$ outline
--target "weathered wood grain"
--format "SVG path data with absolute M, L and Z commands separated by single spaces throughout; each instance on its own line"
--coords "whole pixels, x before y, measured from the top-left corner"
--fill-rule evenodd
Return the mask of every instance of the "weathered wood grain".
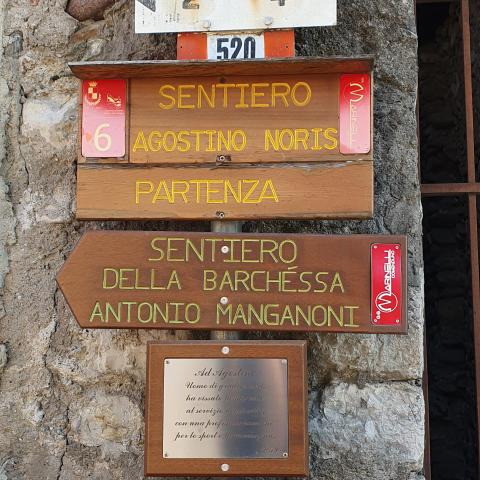
M 310 165 L 263 167 L 243 167 L 230 166 L 221 168 L 179 167 L 136 167 L 79 165 L 77 173 L 77 219 L 190 219 L 219 220 L 286 218 L 370 218 L 373 212 L 373 162 L 362 162 L 325 163 Z M 177 194 L 171 194 L 174 187 Z
M 129 328 L 267 331 L 289 331 L 355 333 L 407 333 L 406 237 L 400 236 L 336 236 L 253 234 L 237 235 L 171 232 L 117 232 L 93 231 L 84 235 L 56 278 L 76 319 L 83 328 Z M 402 296 L 398 300 L 398 323 L 391 325 L 375 325 L 371 310 L 371 245 L 385 243 L 398 245 L 402 253 L 401 267 L 396 265 L 396 275 L 401 275 Z
M 299 57 L 284 59 L 267 59 L 224 61 L 211 60 L 201 61 L 189 61 L 167 60 L 118 62 L 118 61 L 73 62 L 69 64 L 73 74 L 79 78 L 88 80 L 106 78 L 131 78 L 188 76 L 195 77 L 218 75 L 275 75 L 327 73 L 362 73 L 373 70 L 373 56 L 358 56 L 354 58 L 344 57 Z

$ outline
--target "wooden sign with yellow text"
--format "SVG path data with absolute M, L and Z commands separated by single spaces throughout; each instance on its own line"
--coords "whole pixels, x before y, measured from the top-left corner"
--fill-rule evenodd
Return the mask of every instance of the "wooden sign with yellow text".
M 98 152 L 93 156 L 79 158 L 77 217 L 83 219 L 164 219 L 333 218 L 369 218 L 373 212 L 372 86 L 370 59 L 307 59 L 213 62 L 172 62 L 84 63 L 71 65 L 73 72 L 83 80 L 82 152 Z M 128 93 L 126 107 L 122 98 L 108 91 L 112 84 L 107 78 L 123 79 Z M 125 115 L 125 155 L 116 158 L 119 129 L 119 115 Z
M 150 328 L 169 329 L 307 331 L 353 333 L 407 333 L 406 312 L 406 238 L 402 236 L 335 236 L 252 234 L 239 235 L 169 232 L 113 232 L 96 231 L 85 234 L 56 279 L 81 327 L 85 328 Z

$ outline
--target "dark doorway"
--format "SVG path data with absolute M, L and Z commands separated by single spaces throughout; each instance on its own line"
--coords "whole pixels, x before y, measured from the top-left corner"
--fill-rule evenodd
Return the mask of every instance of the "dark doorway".
M 428 363 L 429 433 L 431 478 L 435 480 L 478 480 L 477 418 L 473 297 L 480 294 L 472 290 L 472 266 L 470 225 L 471 213 L 477 197 L 467 194 L 475 181 L 467 162 L 472 153 L 467 147 L 469 137 L 474 132 L 468 130 L 466 106 L 462 20 L 462 2 L 420 3 L 416 5 L 419 42 L 419 123 L 421 180 L 425 187 L 435 185 L 436 194 L 423 197 L 426 316 L 426 347 Z M 457 186 L 460 192 L 453 194 Z M 476 208 L 474 220 L 476 226 Z

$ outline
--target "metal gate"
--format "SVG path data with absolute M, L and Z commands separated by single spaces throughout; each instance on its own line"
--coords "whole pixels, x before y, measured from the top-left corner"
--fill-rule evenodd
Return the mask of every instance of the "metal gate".
M 477 176 L 475 160 L 475 140 L 472 80 L 471 18 L 469 0 L 460 0 L 461 6 L 461 22 L 463 49 L 464 84 L 465 94 L 465 100 L 467 183 L 421 183 L 422 196 L 467 196 L 468 204 L 468 212 L 469 234 L 472 296 L 471 301 L 473 313 L 473 323 L 475 358 L 476 407 L 477 421 L 476 429 L 477 447 L 477 458 L 479 458 L 478 447 L 480 443 L 479 434 L 480 404 L 478 400 L 480 396 L 480 288 L 478 240 L 477 196 L 480 192 L 480 185 L 477 181 Z M 431 479 L 430 466 L 430 455 L 429 448 L 430 444 L 428 422 L 428 410 L 427 413 L 425 461 L 425 474 L 427 479 Z M 440 3 L 441 0 L 434 1 L 430 0 L 417 0 L 417 4 Z M 426 377 L 425 391 L 428 407 L 428 391 L 426 387 L 428 380 Z

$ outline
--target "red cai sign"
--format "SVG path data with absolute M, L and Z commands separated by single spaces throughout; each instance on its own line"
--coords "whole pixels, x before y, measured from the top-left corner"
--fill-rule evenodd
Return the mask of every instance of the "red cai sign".
M 104 158 L 116 158 L 125 156 L 126 106 L 126 80 L 84 80 L 82 87 L 82 153 L 83 157 Z
M 400 326 L 402 317 L 402 253 L 400 244 L 372 244 L 371 249 L 371 303 L 372 324 L 382 326 Z
M 345 154 L 365 154 L 371 151 L 371 83 L 369 74 L 346 74 L 340 76 L 340 153 Z

